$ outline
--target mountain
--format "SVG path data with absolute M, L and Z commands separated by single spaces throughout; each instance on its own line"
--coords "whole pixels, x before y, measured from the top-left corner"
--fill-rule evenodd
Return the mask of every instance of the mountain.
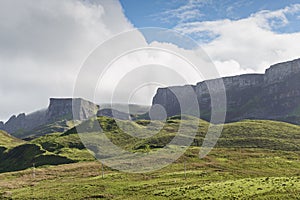
M 180 114 L 180 106 L 178 101 L 172 91 L 176 91 L 188 101 L 190 95 L 186 94 L 185 95 L 187 87 L 192 87 L 198 99 L 201 116 L 196 116 L 206 120 L 210 120 L 211 112 L 211 99 L 207 84 L 214 88 L 214 93 L 216 94 L 221 91 L 216 87 L 222 80 L 225 87 L 227 99 L 227 105 L 226 122 L 238 121 L 244 119 L 269 119 L 289 122 L 291 123 L 300 124 L 300 59 L 291 61 L 273 65 L 265 71 L 265 74 L 248 74 L 217 79 L 200 82 L 195 85 L 185 86 L 178 86 L 162 88 L 159 88 L 153 99 L 153 105 L 156 104 L 162 105 L 166 110 L 168 116 L 172 116 Z M 224 110 L 226 108 L 219 108 Z
M 209 85 L 213 88 L 215 93 L 219 92 L 218 84 L 223 80 L 226 91 L 227 99 L 227 109 L 226 122 L 239 121 L 243 119 L 266 119 L 283 121 L 296 124 L 300 124 L 300 90 L 299 86 L 300 74 L 300 59 L 277 64 L 272 66 L 266 70 L 265 74 L 249 74 L 204 81 L 191 86 L 197 96 L 201 113 L 201 116 L 196 116 L 210 122 L 211 110 L 211 100 L 207 85 Z M 97 115 L 112 117 L 113 112 L 115 118 L 124 119 L 149 119 L 148 114 L 149 106 L 131 105 L 122 104 L 113 106 L 104 104 L 100 106 L 80 98 L 67 98 L 63 99 L 55 98 L 51 98 L 48 108 L 37 111 L 27 115 L 23 113 L 16 116 L 12 116 L 6 123 L 0 122 L 0 130 L 3 130 L 16 137 L 21 138 L 32 138 L 54 132 L 63 132 L 75 125 L 69 121 L 81 121 Z M 180 106 L 172 90 L 176 90 L 188 103 L 190 98 L 186 91 L 187 86 L 174 86 L 176 87 L 159 88 L 153 99 L 153 105 L 158 104 L 162 105 L 166 110 L 168 117 L 180 114 Z M 226 108 L 219 108 L 224 110 Z
M 80 98 L 67 98 L 63 99 L 55 98 L 50 98 L 50 103 L 47 109 L 43 109 L 32 113 L 27 115 L 24 113 L 20 114 L 17 116 L 12 116 L 5 124 L 0 122 L 0 129 L 6 131 L 14 136 L 21 138 L 24 138 L 36 133 L 31 132 L 33 131 L 35 132 L 39 129 L 43 129 L 43 130 L 51 124 L 54 124 L 57 128 L 57 124 L 61 125 L 55 130 L 58 132 L 62 132 L 65 131 L 65 128 L 68 128 L 67 121 L 72 120 L 77 120 L 81 121 L 89 118 L 96 115 L 99 108 L 99 106 L 93 103 Z M 51 131 L 43 131 L 44 134 L 53 132 Z M 62 124 L 67 124 L 63 126 Z

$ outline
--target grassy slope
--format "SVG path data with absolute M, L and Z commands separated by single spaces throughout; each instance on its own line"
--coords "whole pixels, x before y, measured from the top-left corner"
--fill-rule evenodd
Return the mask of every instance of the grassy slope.
M 52 124 L 45 126 L 41 126 L 37 131 L 38 134 L 44 135 L 40 137 L 31 141 L 27 142 L 20 140 L 8 135 L 3 132 L 0 132 L 0 156 L 1 160 L 0 165 L 0 172 L 5 172 L 9 171 L 22 170 L 31 167 L 34 163 L 35 166 L 50 165 L 54 165 L 70 163 L 81 161 L 91 161 L 95 159 L 92 156 L 84 147 L 80 141 L 78 135 L 73 135 L 62 137 L 62 132 L 54 132 L 54 133 L 45 135 L 44 136 L 45 132 L 58 131 L 62 130 L 67 127 L 73 127 L 74 123 L 61 121 L 61 122 Z M 1 147 L 2 142 L 4 147 Z
M 74 128 L 64 133 L 54 133 L 43 136 L 21 145 L 13 148 L 3 154 L 1 159 L 0 168 L 0 172 L 19 170 L 32 166 L 34 162 L 38 166 L 49 164 L 58 164 L 85 161 L 90 161 L 94 160 L 93 156 L 86 150 L 79 137 Z M 79 126 L 91 134 L 98 135 L 97 128 L 100 122 L 102 128 L 105 132 L 106 136 L 115 144 L 129 151 L 142 151 L 148 146 L 153 149 L 159 148 L 163 147 L 171 141 L 177 133 L 180 123 L 187 124 L 184 128 L 184 133 L 192 132 L 190 125 L 196 123 L 198 131 L 196 138 L 193 143 L 194 147 L 201 145 L 209 124 L 202 120 L 198 121 L 193 118 L 178 119 L 178 117 L 170 118 L 160 131 L 152 137 L 144 139 L 140 139 L 129 135 L 119 128 L 124 127 L 132 133 L 141 134 L 151 134 L 146 127 L 149 122 L 145 120 L 138 121 L 135 123 L 128 121 L 118 121 L 118 124 L 112 119 L 105 117 L 101 117 L 96 120 L 95 119 L 84 122 Z M 222 135 L 216 146 L 222 148 L 261 148 L 273 150 L 296 151 L 300 151 L 300 126 L 280 122 L 268 121 L 263 121 L 245 120 L 245 121 L 228 124 L 225 125 Z M 158 127 L 164 125 L 160 122 L 155 122 L 154 127 Z M 183 134 L 179 137 L 186 137 Z
M 263 120 L 245 120 L 240 122 L 225 124 L 221 139 L 219 140 L 218 145 L 222 147 L 246 147 L 261 148 L 277 150 L 281 150 L 300 151 L 300 126 L 286 123 L 282 122 Z
M 55 133 L 62 133 L 80 123 L 77 121 L 72 121 L 60 120 L 62 121 L 57 121 L 53 123 L 39 126 L 32 130 L 18 133 L 17 137 L 19 138 L 23 138 L 25 140 L 31 140 L 48 134 Z
M 186 154 L 170 166 L 154 173 L 146 174 L 126 174 L 106 169 L 105 179 L 100 178 L 100 164 L 92 162 L 83 162 L 55 167 L 41 167 L 37 169 L 35 180 L 31 176 L 32 170 L 0 174 L 0 197 L 13 197 L 17 199 L 29 199 L 34 197 L 38 199 L 49 197 L 49 199 L 64 199 L 67 195 L 70 199 L 93 198 L 139 199 L 151 197 L 157 199 L 182 199 L 186 198 L 203 199 L 207 198 L 226 199 L 240 198 L 249 199 L 283 199 L 281 198 L 292 199 L 300 195 L 300 173 L 299 150 L 300 126 L 279 122 L 246 120 L 241 122 L 226 124 L 217 146 L 206 158 L 199 160 L 197 156 L 199 149 L 195 147 L 190 148 Z M 56 164 L 81 161 L 90 161 L 94 159 L 83 146 L 74 128 L 64 133 L 55 133 L 38 138 L 26 144 L 13 148 L 10 152 L 20 156 L 20 152 L 29 155 L 21 147 L 28 145 L 29 149 L 34 149 L 35 155 L 31 160 L 25 160 L 29 164 L 39 158 L 41 164 Z M 104 117 L 99 118 L 102 128 L 106 131 L 106 135 L 117 145 L 132 151 L 138 151 L 148 144 L 154 152 L 156 148 L 163 146 L 174 137 L 181 121 L 176 117 L 169 119 L 163 130 L 151 138 L 147 139 L 137 139 L 126 134 L 120 130 L 114 120 Z M 145 131 L 145 126 L 149 123 L 144 120 L 136 123 L 121 121 L 119 125 L 125 126 L 130 130 L 140 130 Z M 201 120 L 198 126 L 199 131 L 194 144 L 201 144 L 209 123 Z M 98 120 L 91 120 L 80 125 L 90 132 L 95 132 Z M 187 180 L 184 180 L 183 167 L 184 159 L 187 163 Z M 183 119 L 182 122 L 189 124 L 191 119 Z M 52 156 L 53 163 L 49 163 L 50 157 L 45 156 Z M 157 122 L 157 126 L 162 125 Z M 10 159 L 8 163 L 13 163 Z
M 290 152 L 274 151 L 258 149 L 215 148 L 208 156 L 201 160 L 196 157 L 200 148 L 194 147 L 188 150 L 185 155 L 169 166 L 153 173 L 135 174 L 128 174 L 114 171 L 105 167 L 104 179 L 101 175 L 101 165 L 96 162 L 84 162 L 53 167 L 39 168 L 35 170 L 35 179 L 32 175 L 33 171 L 30 169 L 23 171 L 0 174 L 0 196 L 15 199 L 67 199 L 111 199 L 297 199 L 300 194 L 300 173 L 299 152 Z M 187 179 L 184 178 L 184 160 L 187 164 Z
M 1 130 L 0 131 L 0 147 L 11 148 L 21 144 L 25 142 L 12 136 Z

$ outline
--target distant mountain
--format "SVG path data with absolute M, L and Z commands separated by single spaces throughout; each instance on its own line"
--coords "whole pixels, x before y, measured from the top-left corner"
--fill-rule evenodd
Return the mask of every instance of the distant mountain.
M 197 96 L 199 104 L 201 116 L 196 116 L 210 122 L 211 110 L 211 100 L 207 85 L 208 84 L 214 88 L 214 92 L 219 93 L 218 88 L 213 86 L 218 84 L 222 79 L 226 90 L 227 104 L 226 122 L 239 121 L 243 119 L 268 119 L 300 124 L 300 59 L 278 64 L 272 66 L 266 70 L 265 74 L 248 74 L 212 80 L 207 80 L 191 86 Z M 120 119 L 149 119 L 148 111 L 151 107 L 131 104 L 115 104 L 112 106 L 108 104 L 96 105 L 96 104 L 80 98 L 66 98 L 62 99 L 56 98 L 51 98 L 48 108 L 37 111 L 27 115 L 23 113 L 16 116 L 12 116 L 6 123 L 0 122 L 0 130 L 3 130 L 16 137 L 21 138 L 32 138 L 54 132 L 63 132 L 73 126 L 69 121 L 82 121 L 94 116 L 101 116 L 114 117 Z M 186 92 L 186 86 L 174 86 L 176 87 L 159 88 L 153 99 L 152 104 L 161 104 L 166 110 L 168 117 L 180 114 L 180 106 L 172 90 L 177 90 L 187 101 L 191 98 Z M 74 110 L 71 109 L 73 104 Z
M 276 64 L 267 69 L 265 74 L 248 74 L 237 76 L 227 77 L 219 79 L 203 81 L 195 85 L 191 85 L 198 99 L 201 116 L 196 116 L 209 121 L 211 114 L 211 98 L 207 84 L 208 84 L 215 90 L 211 92 L 219 93 L 218 87 L 213 87 L 219 84 L 221 80 L 224 82 L 227 98 L 227 109 L 226 122 L 238 121 L 244 119 L 269 119 L 289 122 L 291 123 L 300 124 L 300 59 L 292 61 Z M 153 104 L 160 104 L 165 108 L 168 116 L 172 116 L 180 114 L 180 105 L 172 90 L 177 92 L 188 100 L 190 96 L 189 94 L 185 94 L 187 86 L 174 86 L 176 87 L 159 88 L 153 100 Z M 218 108 L 222 110 L 226 108 Z
M 99 108 L 99 106 L 93 103 L 80 98 L 67 98 L 61 99 L 55 98 L 51 98 L 50 103 L 47 109 L 43 109 L 32 113 L 27 115 L 24 113 L 20 114 L 17 116 L 12 116 L 4 125 L 3 121 L 0 125 L 0 129 L 4 130 L 16 137 L 24 138 L 36 133 L 31 132 L 34 130 L 37 131 L 37 129 L 45 129 L 48 125 L 53 124 L 58 124 L 57 128 L 55 132 L 63 132 L 68 126 L 67 121 L 72 120 L 77 120 L 81 121 L 89 118 L 96 115 Z M 52 131 L 46 132 L 43 133 L 49 133 L 53 132 L 53 128 Z
M 44 109 L 28 114 L 22 113 L 17 116 L 13 115 L 6 123 L 0 122 L 0 130 L 3 130 L 11 134 L 16 137 L 21 138 L 26 140 L 30 140 L 43 135 L 56 132 L 61 133 L 71 128 L 82 121 L 95 116 L 105 116 L 125 120 L 134 119 L 138 115 L 145 113 L 149 110 L 150 106 L 139 105 L 135 104 L 107 104 L 101 104 L 100 106 L 96 104 L 80 98 L 50 98 L 50 102 L 48 108 Z

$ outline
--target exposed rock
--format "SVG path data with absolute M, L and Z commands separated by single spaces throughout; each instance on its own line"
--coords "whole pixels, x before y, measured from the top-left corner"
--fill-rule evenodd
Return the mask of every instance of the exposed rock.
M 51 122 L 63 119 L 66 120 L 84 120 L 89 118 L 93 116 L 97 113 L 99 107 L 93 103 L 79 98 L 73 98 L 75 99 L 69 98 L 64 99 L 56 98 L 50 98 L 50 104 L 46 114 L 46 121 Z M 73 106 L 73 111 L 72 109 Z
M 73 98 L 59 99 L 51 98 L 50 103 L 47 109 L 44 109 L 27 115 L 23 113 L 17 116 L 13 115 L 2 127 L 0 123 L 0 129 L 4 130 L 13 135 L 17 137 L 22 135 L 22 133 L 30 131 L 39 126 L 52 123 L 56 121 L 63 120 L 84 120 L 96 115 L 99 108 L 96 104 L 79 98 L 71 99 Z
M 272 119 L 285 121 L 295 123 L 300 123 L 300 58 L 289 62 L 281 63 L 274 65 L 267 69 L 265 74 L 249 74 L 222 78 L 225 87 L 227 99 L 227 113 L 226 120 L 227 122 L 236 121 L 243 119 Z M 211 97 L 207 85 L 210 85 L 211 93 L 216 93 L 220 91 L 220 87 L 218 87 L 220 79 L 214 79 L 201 82 L 195 85 L 190 85 L 194 90 L 197 96 L 201 113 L 200 117 L 210 121 L 211 109 Z M 153 104 L 160 104 L 165 108 L 168 115 L 169 116 L 180 114 L 180 106 L 178 101 L 172 90 L 180 91 L 180 93 L 187 98 L 191 97 L 186 94 L 186 88 L 189 86 L 177 86 L 179 87 L 159 88 L 153 100 Z

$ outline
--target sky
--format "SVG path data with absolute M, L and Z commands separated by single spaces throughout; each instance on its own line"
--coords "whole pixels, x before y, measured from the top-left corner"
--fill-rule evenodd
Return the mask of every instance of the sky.
M 24 112 L 28 113 L 46 107 L 49 102 L 49 97 L 72 97 L 75 83 L 82 66 L 91 53 L 101 44 L 116 35 L 135 28 L 156 27 L 171 29 L 195 41 L 215 65 L 221 77 L 247 73 L 263 73 L 270 65 L 300 57 L 300 1 L 242 0 L 235 1 L 229 0 L 168 0 L 60 0 L 1 0 L 0 6 L 0 120 L 6 121 L 11 115 Z M 148 51 L 126 56 L 114 63 L 113 69 L 101 85 L 104 90 L 96 94 L 98 103 L 106 101 L 108 95 L 127 71 L 125 66 L 151 65 L 155 62 L 177 67 L 178 72 L 188 66 L 180 65 L 175 59 Z M 181 44 L 172 44 L 172 40 L 162 41 L 137 31 L 137 39 L 133 38 L 130 42 L 140 45 L 147 45 L 157 48 L 166 48 L 178 53 L 194 56 L 195 49 L 187 49 Z M 158 86 L 154 84 L 134 92 L 136 96 L 132 102 L 147 104 Z M 137 79 L 139 84 L 143 80 L 152 81 L 143 72 L 140 76 L 133 75 L 127 77 L 128 80 Z M 159 86 L 171 84 L 173 85 L 186 83 L 178 77 L 165 82 Z M 188 82 L 194 84 L 201 80 L 189 74 Z M 107 46 L 107 53 L 113 53 L 117 46 Z M 118 90 L 125 92 L 124 87 L 130 88 L 128 81 L 124 80 L 123 88 Z M 170 69 L 162 72 L 153 70 L 157 74 L 170 74 Z M 118 95 L 123 99 L 122 92 Z

